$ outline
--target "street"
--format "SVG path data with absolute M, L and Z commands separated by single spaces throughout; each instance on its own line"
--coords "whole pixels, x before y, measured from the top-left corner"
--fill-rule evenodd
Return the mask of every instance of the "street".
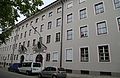
M 28 76 L 28 75 L 16 73 L 14 72 L 10 72 L 6 69 L 8 68 L 0 68 L 0 78 L 38 78 L 37 75 Z M 95 76 L 85 75 L 71 74 L 67 74 L 67 78 L 120 78 L 120 77 L 116 77 L 108 76 Z
M 11 72 L 8 71 L 4 69 L 0 68 L 0 78 L 37 78 L 37 76 L 29 76 L 22 74 Z

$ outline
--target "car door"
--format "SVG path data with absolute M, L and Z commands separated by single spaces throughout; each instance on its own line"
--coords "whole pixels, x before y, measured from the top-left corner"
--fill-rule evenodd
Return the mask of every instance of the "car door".
M 54 75 L 52 74 L 56 74 L 56 67 L 50 67 L 50 72 L 49 72 L 51 77 Z
M 43 77 L 50 77 L 50 72 L 49 74 L 50 71 L 50 67 L 46 67 L 41 73 Z

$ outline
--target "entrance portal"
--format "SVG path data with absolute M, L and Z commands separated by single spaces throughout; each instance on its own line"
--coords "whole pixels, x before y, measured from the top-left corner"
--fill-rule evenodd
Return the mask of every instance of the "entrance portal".
M 20 58 L 20 63 L 23 63 L 24 62 L 24 58 L 23 54 Z
M 39 53 L 36 57 L 36 61 L 35 59 L 36 62 L 41 62 L 42 64 L 43 60 L 43 56 L 40 54 Z

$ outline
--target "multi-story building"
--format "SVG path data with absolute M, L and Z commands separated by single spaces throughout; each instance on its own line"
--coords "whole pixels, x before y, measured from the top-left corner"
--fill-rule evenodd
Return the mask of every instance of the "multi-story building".
M 35 57 L 39 57 L 39 51 L 34 51 L 36 45 L 39 40 L 40 35 L 41 35 L 42 39 L 42 43 L 47 46 L 47 50 L 43 53 L 44 55 L 43 59 L 45 60 L 45 66 L 58 66 L 63 67 L 69 70 L 69 72 L 75 73 L 88 74 L 105 75 L 120 76 L 120 60 L 119 62 L 120 56 L 120 51 L 119 53 L 120 45 L 120 41 L 119 43 L 120 37 L 120 0 L 58 0 L 40 10 L 41 11 L 30 17 L 25 19 L 17 24 L 11 35 L 9 40 L 8 40 L 6 45 L 4 44 L 0 46 L 0 63 L 1 65 L 8 64 L 14 62 L 20 62 L 22 58 L 26 58 L 21 61 L 35 61 Z M 25 46 L 27 50 L 26 51 L 22 53 L 18 51 L 21 44 Z M 32 26 L 41 34 L 39 35 L 32 27 Z M 12 56 L 14 57 L 12 60 Z

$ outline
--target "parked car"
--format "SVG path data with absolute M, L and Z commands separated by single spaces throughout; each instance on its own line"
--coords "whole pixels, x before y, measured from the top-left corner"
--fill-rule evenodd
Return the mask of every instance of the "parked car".
M 21 65 L 20 63 L 15 63 L 11 64 L 8 68 L 8 71 L 17 72 L 19 72 L 18 68 L 22 66 Z
M 34 74 L 38 74 L 38 71 L 39 73 L 42 69 L 41 64 L 40 62 L 26 62 L 22 63 L 22 66 L 18 68 L 20 73 L 24 73 L 28 75 Z
M 64 68 L 50 67 L 45 67 L 40 73 L 39 71 L 38 78 L 40 78 L 44 77 L 49 78 L 66 78 L 67 76 L 66 72 Z

